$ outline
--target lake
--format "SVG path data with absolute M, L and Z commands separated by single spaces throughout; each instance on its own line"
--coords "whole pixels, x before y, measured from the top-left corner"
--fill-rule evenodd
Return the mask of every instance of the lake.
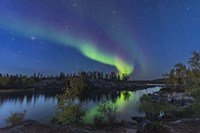
M 48 123 L 53 115 L 55 114 L 55 108 L 58 102 L 57 97 L 58 93 L 56 92 L 36 92 L 29 91 L 25 92 L 14 92 L 0 93 L 0 127 L 4 127 L 7 126 L 5 119 L 9 117 L 10 116 L 10 112 L 21 112 L 25 110 L 26 110 L 26 113 L 25 118 L 27 119 L 31 119 L 39 121 L 43 123 Z M 139 109 L 140 100 L 139 102 L 139 100 L 142 95 L 159 91 L 161 87 L 152 87 L 154 88 L 149 88 L 141 90 L 133 91 L 124 91 L 110 92 L 105 94 L 103 93 L 93 94 L 89 94 L 86 96 L 74 99 L 74 102 L 82 103 L 83 107 L 87 109 L 86 117 L 85 121 L 89 123 L 92 122 L 93 116 L 95 115 L 96 111 L 98 105 L 104 101 L 110 101 L 116 105 L 117 109 L 117 120 L 121 120 L 130 121 L 132 116 L 144 116 L 144 112 Z

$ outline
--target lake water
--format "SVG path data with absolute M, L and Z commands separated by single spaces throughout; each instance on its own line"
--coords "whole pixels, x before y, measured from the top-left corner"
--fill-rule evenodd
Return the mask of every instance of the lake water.
M 4 127 L 8 125 L 5 123 L 5 119 L 9 117 L 10 116 L 10 112 L 21 112 L 25 110 L 26 110 L 26 114 L 25 118 L 27 119 L 31 119 L 39 121 L 45 123 L 49 122 L 49 121 L 54 114 L 55 112 L 55 108 L 58 102 L 57 97 L 55 97 L 59 94 L 55 92 L 41 93 L 37 92 L 32 92 L 28 91 L 30 92 L 14 92 L 0 93 L 0 127 Z M 83 105 L 87 110 L 86 116 L 86 120 L 87 122 L 91 122 L 93 117 L 96 113 L 97 105 L 103 102 L 104 101 L 110 101 L 114 103 L 117 108 L 117 119 L 120 120 L 131 121 L 131 117 L 134 116 L 144 116 L 144 112 L 139 109 L 139 105 L 140 101 L 139 100 L 142 95 L 155 92 L 160 90 L 160 87 L 152 87 L 154 88 L 149 88 L 141 90 L 135 91 L 125 91 L 111 92 L 104 94 L 103 93 L 93 94 L 79 98 L 74 99 L 74 102 L 81 102 Z

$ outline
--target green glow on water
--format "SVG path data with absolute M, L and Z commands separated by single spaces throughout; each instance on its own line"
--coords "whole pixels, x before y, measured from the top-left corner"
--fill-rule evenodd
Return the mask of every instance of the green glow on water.
M 119 97 L 113 102 L 111 100 L 106 102 L 112 102 L 114 105 L 115 106 L 117 107 L 117 113 L 123 113 L 124 109 L 128 108 L 126 107 L 130 105 L 127 104 L 131 102 L 129 101 L 134 101 L 135 99 L 135 92 L 130 92 L 122 91 Z M 86 115 L 85 120 L 86 123 L 92 123 L 95 116 L 98 112 L 97 111 L 98 106 L 96 106 L 90 109 L 89 110 Z M 128 94 L 126 95 L 124 94 Z M 128 95 L 128 97 L 126 96 Z

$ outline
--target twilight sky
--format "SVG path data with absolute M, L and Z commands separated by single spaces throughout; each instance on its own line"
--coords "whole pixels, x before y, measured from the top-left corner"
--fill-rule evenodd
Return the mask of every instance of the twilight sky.
M 162 73 L 167 72 L 176 63 L 180 62 L 187 63 L 187 61 L 193 51 L 200 51 L 200 0 L 0 0 L 0 73 L 23 74 L 32 74 L 35 72 L 40 72 L 47 75 L 54 74 L 59 74 L 61 71 L 67 73 L 79 72 L 79 70 L 90 71 L 96 70 L 100 71 L 109 72 L 130 73 L 132 78 L 137 79 L 149 79 L 160 78 Z

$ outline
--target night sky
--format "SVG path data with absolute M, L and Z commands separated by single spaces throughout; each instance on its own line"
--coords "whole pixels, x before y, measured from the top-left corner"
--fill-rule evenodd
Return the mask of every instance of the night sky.
M 169 71 L 174 64 L 179 62 L 186 63 L 188 59 L 193 51 L 200 51 L 200 0 L 0 0 L 0 73 L 21 74 L 26 74 L 28 75 L 39 72 L 45 75 L 58 74 L 61 72 L 70 73 L 77 72 L 81 70 L 88 71 L 99 70 L 97 71 L 126 73 L 130 74 L 133 79 L 151 79 L 160 78 L 162 73 Z

